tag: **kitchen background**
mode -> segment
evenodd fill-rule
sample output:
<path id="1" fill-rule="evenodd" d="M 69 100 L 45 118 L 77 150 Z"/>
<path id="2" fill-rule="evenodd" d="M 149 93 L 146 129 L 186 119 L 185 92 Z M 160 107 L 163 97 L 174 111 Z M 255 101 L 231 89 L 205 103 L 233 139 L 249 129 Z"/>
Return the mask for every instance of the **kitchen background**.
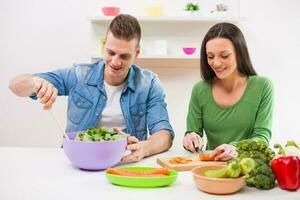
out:
<path id="1" fill-rule="evenodd" d="M 48 111 L 43 111 L 40 104 L 29 99 L 16 97 L 8 88 L 8 83 L 11 78 L 22 73 L 31 73 L 51 70 L 72 65 L 74 63 L 88 62 L 100 56 L 100 41 L 108 21 L 94 17 L 102 16 L 101 7 L 106 6 L 121 6 L 121 13 L 127 13 L 137 16 L 146 16 L 145 8 L 156 6 L 163 8 L 163 16 L 176 16 L 169 21 L 161 21 L 162 16 L 152 21 L 141 21 L 143 32 L 142 50 L 143 56 L 137 62 L 142 63 L 144 68 L 149 68 L 159 75 L 165 90 L 170 119 L 176 134 L 173 148 L 183 148 L 181 143 L 185 129 L 185 122 L 190 95 L 192 87 L 200 78 L 199 65 L 199 49 L 203 35 L 214 22 L 192 21 L 179 21 L 190 15 L 195 19 L 202 17 L 214 17 L 235 22 L 242 30 L 247 41 L 253 63 L 257 71 L 261 75 L 269 77 L 274 82 L 275 98 L 275 103 L 272 144 L 290 139 L 300 142 L 300 128 L 299 124 L 300 102 L 299 86 L 300 20 L 300 1 L 296 0 L 199 0 L 174 0 L 138 1 L 140 0 L 114 1 L 88 0 L 0 0 L 0 103 L 1 107 L 0 118 L 0 146 L 22 146 L 59 147 L 61 143 L 61 134 L 58 126 Z M 65 127 L 67 104 L 66 97 L 58 98 L 53 110 L 54 114 L 63 127 Z M 189 2 L 198 3 L 201 11 L 191 14 L 183 11 L 185 6 Z M 184 55 L 182 51 L 183 46 L 190 47 L 198 47 L 194 55 Z M 228 11 L 210 13 L 220 3 L 227 5 Z M 164 40 L 158 49 L 163 49 L 163 53 L 158 51 L 156 46 L 157 40 Z M 167 55 L 164 55 L 164 45 L 167 41 Z"/>

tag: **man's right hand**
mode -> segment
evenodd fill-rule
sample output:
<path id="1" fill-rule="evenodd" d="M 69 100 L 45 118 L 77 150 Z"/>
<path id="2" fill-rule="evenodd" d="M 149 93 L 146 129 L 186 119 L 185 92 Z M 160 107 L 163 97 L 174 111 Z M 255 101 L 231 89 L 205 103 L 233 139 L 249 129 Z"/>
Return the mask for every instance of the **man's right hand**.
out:
<path id="1" fill-rule="evenodd" d="M 36 92 L 38 98 L 43 105 L 43 108 L 46 110 L 50 109 L 55 101 L 58 93 L 58 90 L 50 83 L 46 80 L 42 78 L 28 74 L 23 74 L 18 76 L 11 80 L 9 84 L 9 88 L 18 96 L 22 97 L 26 97 L 31 95 Z"/>
<path id="2" fill-rule="evenodd" d="M 201 150 L 203 148 L 204 142 L 202 138 L 197 134 L 194 132 L 193 132 L 186 134 L 186 135 L 183 140 L 183 145 L 186 149 L 192 151 L 190 152 L 196 153 L 197 151 L 195 147 L 196 147 Z"/>
<path id="3" fill-rule="evenodd" d="M 37 97 L 43 105 L 43 109 L 47 110 L 50 109 L 51 109 L 52 105 L 55 101 L 58 93 L 58 90 L 50 83 L 46 80 L 42 78 L 35 76 L 31 79 L 33 79 L 34 89 L 34 91 L 37 95 Z"/>

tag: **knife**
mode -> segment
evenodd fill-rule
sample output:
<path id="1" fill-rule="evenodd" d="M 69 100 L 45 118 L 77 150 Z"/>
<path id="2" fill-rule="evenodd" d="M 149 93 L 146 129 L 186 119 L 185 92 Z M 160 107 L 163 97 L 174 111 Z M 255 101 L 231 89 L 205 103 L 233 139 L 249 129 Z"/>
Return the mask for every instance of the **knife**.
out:
<path id="1" fill-rule="evenodd" d="M 197 153 L 202 153 L 203 152 L 202 149 L 202 147 L 201 149 L 197 143 L 196 145 L 193 141 L 193 145 Z"/>

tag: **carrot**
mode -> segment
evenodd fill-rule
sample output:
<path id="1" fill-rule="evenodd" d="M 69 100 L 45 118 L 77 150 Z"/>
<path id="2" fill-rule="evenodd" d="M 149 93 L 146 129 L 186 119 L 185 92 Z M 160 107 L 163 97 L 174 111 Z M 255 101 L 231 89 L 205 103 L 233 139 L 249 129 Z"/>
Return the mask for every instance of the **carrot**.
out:
<path id="1" fill-rule="evenodd" d="M 203 154 L 205 153 L 199 155 L 199 159 L 202 161 L 213 161 L 214 160 L 213 156 L 212 158 L 210 154 Z"/>
<path id="2" fill-rule="evenodd" d="M 116 175 L 125 176 L 142 177 L 159 177 L 166 176 L 169 174 L 170 170 L 167 168 L 161 168 L 150 170 L 141 171 L 131 170 L 124 169 L 118 168 L 108 168 L 107 171 L 108 173 Z"/>
<path id="3" fill-rule="evenodd" d="M 214 161 L 217 156 L 223 152 L 222 150 L 215 150 L 214 152 L 210 153 L 205 153 L 199 154 L 199 159 L 202 161 Z"/>
<path id="4" fill-rule="evenodd" d="M 174 164 L 186 164 L 192 161 L 191 159 L 183 157 L 175 157 L 171 159 L 170 158 L 169 163 Z"/>

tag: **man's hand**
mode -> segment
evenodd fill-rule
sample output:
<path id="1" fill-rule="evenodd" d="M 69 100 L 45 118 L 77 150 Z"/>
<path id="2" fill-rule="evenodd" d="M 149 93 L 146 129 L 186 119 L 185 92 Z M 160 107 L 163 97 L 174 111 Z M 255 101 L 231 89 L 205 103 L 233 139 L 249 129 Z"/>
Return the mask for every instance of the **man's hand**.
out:
<path id="1" fill-rule="evenodd" d="M 128 139 L 127 151 L 128 150 L 132 152 L 128 155 L 124 156 L 121 160 L 121 162 L 126 163 L 136 162 L 142 160 L 145 156 L 146 155 L 145 151 L 149 142 L 145 141 L 139 141 L 136 137 L 132 136 L 129 136 Z"/>
<path id="2" fill-rule="evenodd" d="M 192 133 L 188 133 L 184 138 L 183 141 L 183 145 L 186 149 L 192 151 L 190 152 L 197 153 L 196 148 L 201 150 L 203 148 L 204 142 L 202 138 L 197 134 L 194 132 L 190 132 Z"/>
<path id="3" fill-rule="evenodd" d="M 46 110 L 50 109 L 52 105 L 55 101 L 58 93 L 58 90 L 50 83 L 44 79 L 41 78 L 36 76 L 33 76 L 29 74 L 24 74 L 18 76 L 11 80 L 9 84 L 9 88 L 18 96 L 23 97 L 27 97 L 35 93 L 37 94 L 37 98 L 39 99 L 42 104 L 44 104 L 43 108 Z"/>
<path id="4" fill-rule="evenodd" d="M 144 142 L 140 142 L 136 137 L 132 136 L 128 136 L 127 141 L 127 145 L 126 149 L 132 152 L 128 155 L 124 156 L 121 160 L 121 162 L 125 163 L 136 162 L 140 160 L 145 156 L 143 152 L 144 152 L 144 148 L 143 148 L 141 143 L 143 143 Z M 117 128 L 112 129 L 120 134 L 124 134 L 129 135 L 121 130 L 122 129 Z"/>
<path id="5" fill-rule="evenodd" d="M 58 93 L 58 90 L 50 83 L 46 80 L 35 76 L 34 78 L 33 76 L 34 91 L 37 95 L 37 97 L 43 105 L 43 108 L 46 110 L 51 109 L 52 105 L 55 101 Z"/>
<path id="6" fill-rule="evenodd" d="M 212 156 L 216 156 L 215 159 L 215 161 L 227 161 L 233 158 L 234 157 L 238 156 L 238 154 L 236 150 L 236 147 L 232 145 L 228 144 L 223 144 L 215 148 L 214 152 L 213 152 Z M 220 153 L 221 152 L 223 153 Z"/>
<path id="7" fill-rule="evenodd" d="M 128 155 L 124 156 L 121 160 L 121 162 L 125 163 L 136 162 L 144 158 L 145 157 L 162 152 L 167 150 L 171 147 L 172 143 L 172 139 L 169 132 L 165 130 L 161 130 L 151 135 L 147 140 L 143 141 L 139 141 L 136 137 L 132 136 L 129 136 L 128 139 L 127 150 L 131 151 L 132 152 Z M 115 131 L 121 134 L 127 134 L 118 129 L 119 128 L 114 128 Z"/>

